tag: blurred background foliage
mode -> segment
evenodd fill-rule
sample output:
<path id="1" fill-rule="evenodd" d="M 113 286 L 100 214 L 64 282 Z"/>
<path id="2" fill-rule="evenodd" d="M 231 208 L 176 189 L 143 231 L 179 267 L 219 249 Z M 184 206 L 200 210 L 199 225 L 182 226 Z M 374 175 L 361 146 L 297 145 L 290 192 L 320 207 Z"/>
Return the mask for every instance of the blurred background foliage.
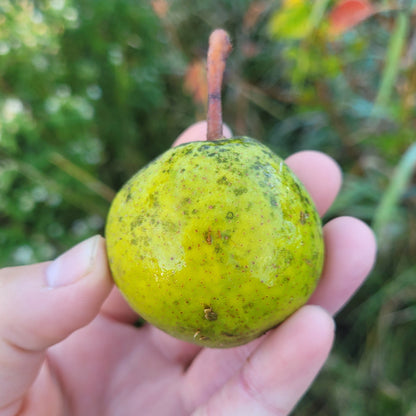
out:
<path id="1" fill-rule="evenodd" d="M 229 30 L 235 48 L 228 62 L 224 91 L 224 119 L 236 133 L 257 137 L 282 156 L 307 148 L 327 152 L 342 166 L 345 181 L 341 194 L 323 221 L 339 215 L 355 215 L 374 227 L 380 245 L 376 268 L 354 299 L 337 317 L 337 341 L 331 358 L 314 385 L 294 413 L 300 415 L 416 415 L 416 260 L 416 1 L 307 0 L 218 0 L 213 4 L 204 0 L 89 0 L 0 0 L 0 266 L 24 264 L 47 260 L 92 234 L 103 233 L 106 213 L 116 190 L 139 168 L 166 149 L 183 129 L 206 114 L 205 58 L 209 33 L 215 26 Z"/>

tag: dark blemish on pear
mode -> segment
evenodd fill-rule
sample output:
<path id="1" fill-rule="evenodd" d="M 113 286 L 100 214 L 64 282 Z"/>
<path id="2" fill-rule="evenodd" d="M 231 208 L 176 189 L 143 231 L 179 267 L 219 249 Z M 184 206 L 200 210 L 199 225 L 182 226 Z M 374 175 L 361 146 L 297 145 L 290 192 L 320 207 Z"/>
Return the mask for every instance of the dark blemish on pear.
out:
<path id="1" fill-rule="evenodd" d="M 221 334 L 222 335 L 226 337 L 231 338 L 235 337 L 237 335 L 228 332 L 222 331 Z"/>
<path id="2" fill-rule="evenodd" d="M 306 223 L 309 217 L 309 213 L 304 211 L 301 211 L 300 214 L 300 222 L 303 226 Z"/>
<path id="3" fill-rule="evenodd" d="M 233 191 L 236 196 L 239 196 L 243 194 L 248 192 L 247 188 L 243 188 L 241 187 L 239 188 L 235 188 Z"/>
<path id="4" fill-rule="evenodd" d="M 199 341 L 209 341 L 210 339 L 209 337 L 205 336 L 200 336 L 199 339 Z"/>
<path id="5" fill-rule="evenodd" d="M 137 218 L 130 223 L 130 230 L 133 231 L 134 231 L 134 229 L 138 227 L 142 224 L 144 220 L 143 216 L 138 216 Z"/>
<path id="6" fill-rule="evenodd" d="M 211 306 L 206 305 L 204 308 L 204 315 L 205 319 L 209 321 L 213 321 L 217 320 L 218 316 L 217 315 L 213 310 Z"/>
<path id="7" fill-rule="evenodd" d="M 253 308 L 254 307 L 254 303 L 250 302 L 248 303 L 247 303 L 243 305 L 243 309 L 246 311 Z"/>
<path id="8" fill-rule="evenodd" d="M 211 245 L 212 241 L 212 235 L 211 230 L 207 230 L 209 231 L 204 232 L 204 238 L 206 242 L 210 245 Z"/>
<path id="9" fill-rule="evenodd" d="M 229 183 L 226 177 L 227 176 L 223 176 L 223 177 L 217 180 L 217 183 L 221 185 L 228 185 Z"/>

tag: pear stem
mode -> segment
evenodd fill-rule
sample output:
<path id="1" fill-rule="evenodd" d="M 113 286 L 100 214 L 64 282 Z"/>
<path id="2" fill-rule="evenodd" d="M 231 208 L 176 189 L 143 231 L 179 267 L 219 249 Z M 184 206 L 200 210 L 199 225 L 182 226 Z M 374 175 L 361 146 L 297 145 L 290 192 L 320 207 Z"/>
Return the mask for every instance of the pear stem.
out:
<path id="1" fill-rule="evenodd" d="M 232 48 L 230 39 L 228 33 L 222 29 L 216 29 L 211 34 L 209 40 L 209 46 L 207 60 L 208 103 L 207 122 L 207 141 L 213 141 L 223 137 L 222 105 L 221 100 L 221 92 L 223 76 L 226 64 L 226 60 Z"/>

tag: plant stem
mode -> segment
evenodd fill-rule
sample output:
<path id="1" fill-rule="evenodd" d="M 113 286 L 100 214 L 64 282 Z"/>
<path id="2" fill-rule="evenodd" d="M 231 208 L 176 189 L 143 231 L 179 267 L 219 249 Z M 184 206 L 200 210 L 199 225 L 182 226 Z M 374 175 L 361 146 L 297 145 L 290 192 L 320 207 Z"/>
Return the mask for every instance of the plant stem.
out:
<path id="1" fill-rule="evenodd" d="M 395 28 L 390 40 L 386 57 L 386 62 L 381 82 L 375 102 L 374 106 L 373 115 L 381 108 L 382 109 L 388 105 L 400 68 L 400 60 L 404 45 L 406 40 L 410 22 L 410 17 L 406 12 L 402 11 L 398 15 Z"/>
<path id="2" fill-rule="evenodd" d="M 406 191 L 411 185 L 413 172 L 416 172 L 416 143 L 413 143 L 404 154 L 398 164 L 393 174 L 390 182 L 374 214 L 373 223 L 373 228 L 382 248 L 386 246 L 386 238 L 388 238 L 389 226 L 397 211 L 396 211 L 400 203 L 400 199 Z"/>
<path id="3" fill-rule="evenodd" d="M 90 190 L 104 199 L 109 202 L 113 200 L 115 196 L 115 192 L 110 188 L 101 182 L 92 175 L 67 159 L 62 155 L 57 152 L 52 152 L 50 155 L 50 159 L 53 164 L 73 178 L 77 179 L 81 183 Z"/>
<path id="4" fill-rule="evenodd" d="M 223 137 L 222 109 L 221 100 L 221 91 L 223 76 L 225 70 L 226 60 L 232 48 L 229 36 L 225 30 L 217 29 L 211 33 L 209 40 L 209 46 L 207 60 L 208 103 L 207 122 L 207 141 L 213 141 Z"/>

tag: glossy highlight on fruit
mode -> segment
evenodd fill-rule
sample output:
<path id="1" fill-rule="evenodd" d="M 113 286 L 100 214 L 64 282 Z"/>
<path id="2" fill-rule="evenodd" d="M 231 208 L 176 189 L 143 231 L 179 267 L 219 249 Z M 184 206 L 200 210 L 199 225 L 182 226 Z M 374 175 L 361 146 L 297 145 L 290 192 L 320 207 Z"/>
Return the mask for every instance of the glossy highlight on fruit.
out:
<path id="1" fill-rule="evenodd" d="M 282 160 L 260 142 L 246 137 L 236 137 L 229 139 L 192 142 L 168 150 L 133 176 L 120 191 L 112 203 L 106 226 L 107 247 L 110 266 L 115 282 L 129 303 L 145 320 L 177 338 L 204 346 L 220 348 L 237 346 L 250 341 L 280 323 L 306 302 L 315 288 L 321 274 L 324 254 L 321 221 L 310 197 L 301 183 Z"/>

